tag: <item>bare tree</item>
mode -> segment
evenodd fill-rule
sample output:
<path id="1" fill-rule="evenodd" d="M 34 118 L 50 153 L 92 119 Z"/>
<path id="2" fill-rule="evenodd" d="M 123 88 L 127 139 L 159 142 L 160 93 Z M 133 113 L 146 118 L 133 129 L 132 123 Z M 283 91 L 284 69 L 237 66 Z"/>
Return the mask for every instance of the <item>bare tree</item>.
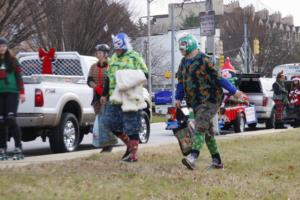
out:
<path id="1" fill-rule="evenodd" d="M 147 30 L 148 26 L 147 28 L 147 23 L 143 22 L 141 18 L 140 18 L 137 23 L 136 25 L 137 27 L 138 32 L 138 36 L 142 37 L 143 36 L 147 35 Z"/>
<path id="2" fill-rule="evenodd" d="M 184 20 L 182 24 L 183 29 L 187 29 L 197 27 L 201 26 L 200 25 L 199 16 L 198 16 L 194 13 L 190 13 Z"/>
<path id="3" fill-rule="evenodd" d="M 171 62 L 166 55 L 170 54 L 170 50 L 166 50 L 164 44 L 164 38 L 161 39 L 156 39 L 155 42 L 152 39 L 151 46 L 151 68 L 152 72 L 151 73 L 152 83 L 154 86 L 161 85 L 168 81 L 166 79 L 164 73 L 165 75 L 166 70 L 171 70 L 167 68 L 171 66 Z M 139 37 L 141 38 L 137 38 L 133 43 L 133 46 L 135 50 L 141 54 L 144 58 L 144 60 L 147 60 L 147 38 L 145 37 Z"/>
<path id="4" fill-rule="evenodd" d="M 244 39 L 244 21 L 245 19 L 248 26 L 249 34 L 248 40 L 252 48 L 253 40 L 256 38 L 258 38 L 260 42 L 260 53 L 255 56 L 257 65 L 260 71 L 264 75 L 270 75 L 274 66 L 279 64 L 291 62 L 292 57 L 296 61 L 295 59 L 300 52 L 298 48 L 293 48 L 293 52 L 291 49 L 293 41 L 285 39 L 286 32 L 278 28 L 278 24 L 272 22 L 268 20 L 262 20 L 259 16 L 255 15 L 254 9 L 253 5 L 243 10 L 242 8 L 236 8 L 233 12 L 229 13 L 225 13 L 223 18 L 220 18 L 221 38 L 223 42 L 225 55 L 234 58 L 238 55 L 242 46 Z"/>
<path id="5" fill-rule="evenodd" d="M 261 33 L 258 38 L 260 39 L 261 52 L 257 58 L 257 62 L 258 66 L 261 66 L 260 70 L 263 74 L 267 75 L 271 75 L 273 67 L 280 64 L 291 63 L 300 61 L 300 46 L 299 42 L 294 41 L 290 38 L 286 37 L 293 32 L 288 32 L 279 28 L 271 28 L 275 24 L 267 25 L 267 27 L 264 23 L 263 27 L 264 27 Z"/>
<path id="6" fill-rule="evenodd" d="M 9 46 L 12 48 L 31 37 L 31 36 L 34 32 L 31 25 L 31 19 L 30 12 L 25 5 L 25 0 L 0 0 L 0 35 L 5 37 L 10 41 Z"/>
<path id="7" fill-rule="evenodd" d="M 38 4 L 33 0 L 28 0 L 27 6 L 28 6 L 34 19 L 38 17 L 44 19 L 37 24 L 33 19 L 33 23 L 36 31 L 37 44 L 45 48 L 53 47 L 58 50 L 75 50 L 86 55 L 92 53 L 96 43 L 100 42 L 111 43 L 111 34 L 115 34 L 118 32 L 123 31 L 134 37 L 137 35 L 137 28 L 130 18 L 131 17 L 131 13 L 123 3 L 117 2 L 110 0 L 59 0 L 39 0 Z M 36 13 L 35 10 L 41 10 L 41 13 Z"/>

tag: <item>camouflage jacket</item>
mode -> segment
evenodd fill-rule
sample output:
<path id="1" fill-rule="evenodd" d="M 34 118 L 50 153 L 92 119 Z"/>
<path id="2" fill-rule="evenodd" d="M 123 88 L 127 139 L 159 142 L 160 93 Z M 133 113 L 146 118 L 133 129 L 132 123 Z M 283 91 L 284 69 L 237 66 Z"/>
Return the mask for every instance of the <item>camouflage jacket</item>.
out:
<path id="1" fill-rule="evenodd" d="M 221 75 L 219 71 L 212 63 L 206 55 L 202 53 L 198 53 L 194 58 L 190 59 L 183 58 L 179 66 L 177 74 L 178 82 L 183 84 L 184 88 L 185 96 L 188 106 L 195 108 L 199 105 L 206 103 L 207 101 L 212 103 L 219 104 L 222 100 L 223 96 L 223 92 L 219 82 L 220 78 L 221 80 Z"/>

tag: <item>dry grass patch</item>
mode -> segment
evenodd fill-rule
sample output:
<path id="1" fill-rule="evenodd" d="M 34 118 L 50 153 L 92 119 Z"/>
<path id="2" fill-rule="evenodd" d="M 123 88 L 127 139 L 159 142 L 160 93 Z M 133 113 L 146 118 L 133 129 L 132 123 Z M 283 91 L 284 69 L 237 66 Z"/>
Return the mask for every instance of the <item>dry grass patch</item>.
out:
<path id="1" fill-rule="evenodd" d="M 151 124 L 152 123 L 166 122 L 167 121 L 167 117 L 165 115 L 153 113 L 152 118 Z"/>
<path id="2" fill-rule="evenodd" d="M 85 159 L 79 159 L 61 162 L 28 166 L 19 168 L 5 169 L 0 171 L 0 199 L 102 199 L 106 200 L 117 199 L 133 200 L 152 199 L 184 199 L 188 200 L 193 199 L 270 199 L 299 199 L 300 193 L 300 153 L 299 149 L 300 139 L 300 132 L 298 128 L 283 134 L 266 135 L 219 141 L 225 165 L 225 170 L 206 170 L 210 160 L 206 147 L 202 153 L 196 171 L 188 171 L 181 163 L 182 156 L 177 145 L 168 145 L 157 148 L 142 149 L 139 154 L 140 162 L 132 164 L 124 164 L 119 162 L 122 153 L 94 155 Z"/>

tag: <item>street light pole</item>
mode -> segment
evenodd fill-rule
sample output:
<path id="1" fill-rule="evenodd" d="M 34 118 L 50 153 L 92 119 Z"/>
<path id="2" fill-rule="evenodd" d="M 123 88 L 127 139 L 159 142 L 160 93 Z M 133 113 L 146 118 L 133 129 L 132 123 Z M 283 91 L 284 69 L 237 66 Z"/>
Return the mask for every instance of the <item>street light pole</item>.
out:
<path id="1" fill-rule="evenodd" d="M 64 11 L 64 0 L 61 0 L 61 15 L 62 19 L 61 24 L 62 34 L 61 32 L 62 36 L 61 34 L 62 46 L 62 51 L 66 51 L 65 44 L 64 38 L 65 40 L 64 33 L 64 19 L 63 15 Z"/>
<path id="2" fill-rule="evenodd" d="M 175 46 L 174 42 L 175 38 L 175 28 L 176 30 L 175 23 L 174 5 L 175 4 L 171 4 L 171 73 L 172 91 L 172 105 L 175 105 L 175 51 Z"/>
<path id="3" fill-rule="evenodd" d="M 210 35 L 212 36 L 207 36 L 207 46 L 210 48 L 207 48 L 207 53 L 212 54 L 212 58 L 214 63 L 215 61 L 215 35 Z M 206 0 L 206 11 L 208 11 L 208 12 L 213 10 L 213 5 L 212 0 Z"/>
<path id="4" fill-rule="evenodd" d="M 151 98 L 152 94 L 152 77 L 151 60 L 151 51 L 150 34 L 151 36 L 150 27 L 150 3 L 154 0 L 147 0 L 147 28 L 148 26 L 147 32 L 148 30 L 147 37 L 147 58 L 148 74 L 148 90 Z"/>
<path id="5" fill-rule="evenodd" d="M 244 7 L 243 14 L 244 30 L 244 73 L 246 70 L 246 73 L 251 73 L 251 70 L 249 66 L 249 51 L 248 34 L 248 27 L 247 16 L 248 12 L 246 13 L 245 13 L 246 11 Z"/>
<path id="6" fill-rule="evenodd" d="M 215 58 L 215 34 L 214 34 L 207 37 L 207 46 L 211 47 L 210 48 L 207 53 L 212 53 L 213 64 L 214 63 L 216 62 Z M 216 115 L 212 118 L 213 126 L 213 130 L 215 133 L 219 133 L 218 116 L 218 114 L 214 114 Z M 212 0 L 206 0 L 206 11 L 214 11 L 213 4 Z"/>

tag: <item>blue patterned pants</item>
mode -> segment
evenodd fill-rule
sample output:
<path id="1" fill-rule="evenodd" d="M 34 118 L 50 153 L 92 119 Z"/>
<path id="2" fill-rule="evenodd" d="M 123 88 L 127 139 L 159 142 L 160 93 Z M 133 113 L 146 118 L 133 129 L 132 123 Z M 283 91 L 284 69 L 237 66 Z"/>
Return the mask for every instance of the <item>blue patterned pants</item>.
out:
<path id="1" fill-rule="evenodd" d="M 116 105 L 108 103 L 106 106 L 104 115 L 102 117 L 102 122 L 105 127 L 112 132 L 116 134 L 125 132 L 124 133 L 128 134 L 128 136 L 138 136 L 141 128 L 141 116 L 139 111 L 123 112 L 121 108 L 121 105 Z"/>

